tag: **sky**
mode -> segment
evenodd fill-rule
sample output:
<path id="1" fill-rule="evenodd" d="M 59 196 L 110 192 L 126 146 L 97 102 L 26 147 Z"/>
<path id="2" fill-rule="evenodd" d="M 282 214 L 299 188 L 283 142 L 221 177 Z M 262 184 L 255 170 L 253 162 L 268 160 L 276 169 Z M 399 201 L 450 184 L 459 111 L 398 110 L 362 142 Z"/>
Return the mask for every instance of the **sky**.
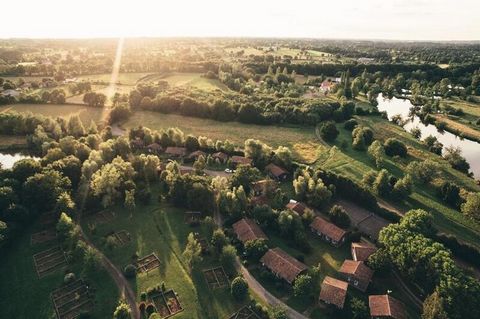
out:
<path id="1" fill-rule="evenodd" d="M 222 0 L 79 0 L 18 0 L 9 2 L 8 7 L 3 6 L 0 33 L 0 38 L 88 38 L 111 37 L 173 37 L 178 36 L 215 37 L 284 37 L 362 39 L 421 40 L 480 40 L 480 0 L 290 0 L 244 0 L 240 1 Z"/>

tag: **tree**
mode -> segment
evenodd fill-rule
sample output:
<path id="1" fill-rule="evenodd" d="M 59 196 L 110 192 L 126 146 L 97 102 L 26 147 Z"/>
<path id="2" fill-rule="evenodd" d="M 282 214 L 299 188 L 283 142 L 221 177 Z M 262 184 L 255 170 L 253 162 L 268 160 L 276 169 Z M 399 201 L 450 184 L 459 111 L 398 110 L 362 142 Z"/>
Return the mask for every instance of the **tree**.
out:
<path id="1" fill-rule="evenodd" d="M 198 174 L 202 174 L 206 166 L 206 162 L 204 156 L 202 155 L 201 154 L 195 162 L 194 161 L 193 167 L 197 175 Z"/>
<path id="2" fill-rule="evenodd" d="M 389 176 L 388 171 L 384 169 L 382 169 L 377 175 L 373 183 L 373 190 L 379 195 L 383 197 L 389 195 L 392 189 Z"/>
<path id="3" fill-rule="evenodd" d="M 126 208 L 130 210 L 130 212 L 134 211 L 136 206 L 135 201 L 135 189 L 130 189 L 132 190 L 125 190 L 125 194 L 124 205 Z"/>
<path id="4" fill-rule="evenodd" d="M 444 181 L 441 185 L 438 190 L 438 194 L 443 201 L 453 207 L 458 208 L 462 200 L 460 196 L 460 187 L 457 185 L 453 183 L 448 181 Z"/>
<path id="5" fill-rule="evenodd" d="M 384 148 L 380 141 L 376 140 L 368 147 L 368 154 L 374 161 L 377 168 L 380 168 L 383 164 L 383 159 L 385 152 Z"/>
<path id="6" fill-rule="evenodd" d="M 298 297 L 308 297 L 313 293 L 314 287 L 314 282 L 311 276 L 307 274 L 303 274 L 298 276 L 295 280 L 293 287 L 294 295 Z"/>
<path id="7" fill-rule="evenodd" d="M 260 172 L 257 168 L 246 165 L 240 165 L 235 171 L 232 175 L 231 179 L 231 183 L 233 187 L 237 187 L 242 186 L 246 194 L 250 193 L 251 183 L 261 177 Z"/>
<path id="8" fill-rule="evenodd" d="M 54 209 L 56 205 L 58 197 L 64 192 L 69 190 L 71 185 L 70 180 L 67 178 L 62 176 L 59 172 L 52 170 L 44 170 L 42 173 L 38 173 L 28 178 L 24 184 L 23 191 L 23 200 L 32 210 L 41 211 L 49 211 Z"/>
<path id="9" fill-rule="evenodd" d="M 75 226 L 71 217 L 66 214 L 66 213 L 62 212 L 56 226 L 56 229 L 59 235 L 59 237 L 64 239 L 69 237 L 70 234 L 73 230 Z"/>
<path id="10" fill-rule="evenodd" d="M 424 300 L 423 304 L 422 319 L 447 319 L 449 318 L 444 308 L 444 302 L 442 298 L 437 290 L 436 290 Z"/>
<path id="11" fill-rule="evenodd" d="M 395 138 L 389 138 L 385 141 L 384 146 L 386 155 L 391 156 L 395 156 L 406 157 L 407 153 L 407 148 L 404 143 Z"/>
<path id="12" fill-rule="evenodd" d="M 412 161 L 412 162 L 408 164 L 406 170 L 409 174 L 422 183 L 426 184 L 430 182 L 437 177 L 439 169 L 440 169 L 439 165 L 435 162 L 429 159 L 420 162 L 416 161 Z"/>
<path id="13" fill-rule="evenodd" d="M 73 115 L 69 118 L 67 126 L 67 132 L 71 135 L 78 138 L 85 135 L 85 130 L 82 122 L 79 116 L 80 115 Z"/>
<path id="14" fill-rule="evenodd" d="M 212 235 L 211 244 L 215 249 L 217 253 L 221 253 L 223 248 L 227 243 L 227 239 L 222 229 L 216 229 L 213 233 Z"/>
<path id="15" fill-rule="evenodd" d="M 265 239 L 253 239 L 255 240 L 250 240 L 245 243 L 244 247 L 245 253 L 247 257 L 248 258 L 252 260 L 257 261 L 268 251 L 268 247 L 267 242 Z"/>
<path id="16" fill-rule="evenodd" d="M 452 146 L 445 148 L 444 157 L 450 164 L 453 168 L 466 174 L 468 174 L 470 167 L 469 163 L 466 160 L 461 154 L 462 153 L 461 148 Z"/>
<path id="17" fill-rule="evenodd" d="M 365 302 L 359 298 L 353 297 L 350 302 L 350 307 L 352 315 L 351 319 L 370 319 L 369 310 Z"/>
<path id="18" fill-rule="evenodd" d="M 220 262 L 224 268 L 227 273 L 227 274 L 231 274 L 235 273 L 235 266 L 237 255 L 237 251 L 234 246 L 230 245 L 227 245 L 223 247 L 222 252 L 220 256 Z"/>
<path id="19" fill-rule="evenodd" d="M 288 319 L 287 313 L 285 309 L 281 306 L 276 306 L 272 308 L 270 312 L 270 317 L 273 319 Z"/>
<path id="20" fill-rule="evenodd" d="M 8 239 L 8 235 L 9 231 L 8 227 L 6 223 L 0 220 L 0 249 L 5 245 Z"/>
<path id="21" fill-rule="evenodd" d="M 243 277 L 239 276 L 232 281 L 231 286 L 231 293 L 236 300 L 239 301 L 244 300 L 248 292 L 248 285 L 246 281 Z"/>
<path id="22" fill-rule="evenodd" d="M 347 213 L 342 206 L 338 205 L 335 205 L 330 209 L 329 214 L 330 220 L 336 225 L 343 228 L 347 228 L 349 227 L 351 222 L 349 217 Z"/>
<path id="23" fill-rule="evenodd" d="M 94 248 L 88 245 L 84 253 L 83 260 L 83 271 L 87 274 L 91 274 L 95 273 L 99 269 L 101 261 L 101 257 L 98 251 Z"/>
<path id="24" fill-rule="evenodd" d="M 185 249 L 183 253 L 183 255 L 190 270 L 192 270 L 202 259 L 201 255 L 202 249 L 200 244 L 193 233 L 189 233 L 188 237 L 187 238 L 187 244 Z"/>
<path id="25" fill-rule="evenodd" d="M 113 314 L 113 318 L 116 319 L 130 319 L 131 317 L 131 310 L 129 305 L 124 300 L 120 300 Z"/>
<path id="26" fill-rule="evenodd" d="M 322 122 L 319 127 L 319 132 L 321 137 L 326 141 L 331 142 L 336 139 L 339 133 L 334 122 L 330 121 L 325 121 L 327 122 Z"/>
<path id="27" fill-rule="evenodd" d="M 396 181 L 393 187 L 391 195 L 392 197 L 397 199 L 398 200 L 404 199 L 410 195 L 412 191 L 413 184 L 411 176 L 407 173 L 404 177 Z"/>
<path id="28" fill-rule="evenodd" d="M 461 212 L 466 216 L 478 222 L 480 221 L 480 193 L 469 193 L 466 198 L 466 202 L 461 205 Z"/>
<path id="29" fill-rule="evenodd" d="M 270 147 L 258 140 L 251 139 L 247 139 L 244 144 L 244 148 L 245 156 L 252 159 L 256 166 L 263 166 L 271 159 L 272 150 Z"/>
<path id="30" fill-rule="evenodd" d="M 422 234 L 427 237 L 432 237 L 436 234 L 436 230 L 433 225 L 433 216 L 429 213 L 421 209 L 417 209 L 415 210 L 411 210 L 406 213 L 402 218 L 400 224 L 403 227 L 413 232 Z"/>

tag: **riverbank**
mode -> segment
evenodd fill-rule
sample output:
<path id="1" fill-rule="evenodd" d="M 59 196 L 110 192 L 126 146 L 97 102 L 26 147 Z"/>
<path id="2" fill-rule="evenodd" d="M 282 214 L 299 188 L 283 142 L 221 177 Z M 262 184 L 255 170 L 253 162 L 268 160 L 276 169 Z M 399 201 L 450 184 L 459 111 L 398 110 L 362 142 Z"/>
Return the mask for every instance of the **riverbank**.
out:
<path id="1" fill-rule="evenodd" d="M 438 123 L 441 122 L 445 123 L 442 129 L 453 134 L 458 136 L 458 137 L 467 139 L 475 142 L 480 143 L 480 130 L 477 130 L 450 118 L 444 114 L 436 114 L 432 115 L 436 121 L 435 125 L 438 127 Z"/>

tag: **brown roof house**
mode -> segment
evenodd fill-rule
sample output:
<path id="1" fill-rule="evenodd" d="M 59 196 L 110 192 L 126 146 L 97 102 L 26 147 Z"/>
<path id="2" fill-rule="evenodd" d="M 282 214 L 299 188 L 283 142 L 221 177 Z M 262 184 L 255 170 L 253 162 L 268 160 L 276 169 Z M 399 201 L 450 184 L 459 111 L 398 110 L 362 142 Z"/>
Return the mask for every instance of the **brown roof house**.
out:
<path id="1" fill-rule="evenodd" d="M 269 249 L 265 254 L 260 260 L 263 266 L 267 268 L 276 276 L 284 280 L 290 284 L 292 284 L 299 275 L 307 271 L 308 267 L 304 264 L 289 255 L 284 251 L 277 247 L 278 248 Z"/>
<path id="2" fill-rule="evenodd" d="M 131 148 L 135 150 L 140 150 L 144 148 L 144 141 L 138 137 L 130 142 Z"/>
<path id="3" fill-rule="evenodd" d="M 243 218 L 237 222 L 232 225 L 234 231 L 240 241 L 245 244 L 247 241 L 259 239 L 268 239 L 267 237 L 258 225 L 251 219 L 247 218 Z"/>
<path id="4" fill-rule="evenodd" d="M 163 147 L 160 144 L 156 143 L 151 143 L 153 144 L 149 144 L 147 147 L 148 152 L 154 154 L 159 154 L 163 151 Z"/>
<path id="5" fill-rule="evenodd" d="M 366 291 L 372 279 L 374 272 L 362 262 L 360 261 L 349 260 L 345 260 L 341 267 L 339 271 L 340 275 L 352 286 L 358 289 L 363 292 Z"/>
<path id="6" fill-rule="evenodd" d="M 379 318 L 403 319 L 407 318 L 403 303 L 396 299 L 388 295 L 370 295 L 369 298 L 369 302 L 370 314 L 373 319 Z"/>
<path id="7" fill-rule="evenodd" d="M 346 235 L 346 231 L 342 229 L 322 218 L 317 216 L 310 225 L 311 230 L 323 239 L 336 247 L 340 246 L 344 243 Z"/>
<path id="8" fill-rule="evenodd" d="M 272 163 L 269 163 L 265 168 L 268 173 L 268 174 L 271 178 L 281 181 L 279 180 L 284 180 L 286 179 L 288 175 L 288 171 Z"/>
<path id="9" fill-rule="evenodd" d="M 285 207 L 295 212 L 301 216 L 304 214 L 307 209 L 309 209 L 304 203 L 296 201 L 291 199 L 287 205 Z"/>
<path id="10" fill-rule="evenodd" d="M 319 300 L 327 304 L 331 304 L 335 306 L 340 309 L 343 309 L 347 293 L 348 287 L 348 283 L 331 277 L 327 275 L 322 282 Z"/>
<path id="11" fill-rule="evenodd" d="M 254 196 L 250 198 L 250 205 L 253 206 L 260 206 L 267 205 L 269 202 L 269 200 L 267 196 L 263 195 L 258 195 L 260 196 Z"/>
<path id="12" fill-rule="evenodd" d="M 204 152 L 200 150 L 198 150 L 193 152 L 188 155 L 187 159 L 191 161 L 195 161 L 201 156 L 203 156 L 205 159 L 206 161 L 207 154 Z"/>
<path id="13" fill-rule="evenodd" d="M 180 158 L 185 156 L 187 152 L 187 151 L 185 147 L 167 147 L 165 151 L 166 154 L 171 156 L 172 157 Z"/>
<path id="14" fill-rule="evenodd" d="M 364 243 L 352 243 L 351 246 L 351 252 L 353 260 L 358 261 L 366 261 L 370 255 L 371 255 L 378 249 L 372 245 Z"/>
<path id="15" fill-rule="evenodd" d="M 252 159 L 240 156 L 232 156 L 231 159 L 232 164 L 236 166 L 241 165 L 251 165 L 252 163 Z"/>
<path id="16" fill-rule="evenodd" d="M 265 179 L 263 180 L 257 181 L 252 183 L 252 185 L 251 189 L 253 190 L 254 196 L 266 195 L 269 193 L 273 192 L 276 188 L 277 184 L 276 182 L 272 180 Z"/>
<path id="17" fill-rule="evenodd" d="M 222 163 L 225 163 L 228 159 L 229 157 L 226 153 L 220 152 L 216 152 L 211 155 L 214 160 L 218 160 L 217 159 Z"/>

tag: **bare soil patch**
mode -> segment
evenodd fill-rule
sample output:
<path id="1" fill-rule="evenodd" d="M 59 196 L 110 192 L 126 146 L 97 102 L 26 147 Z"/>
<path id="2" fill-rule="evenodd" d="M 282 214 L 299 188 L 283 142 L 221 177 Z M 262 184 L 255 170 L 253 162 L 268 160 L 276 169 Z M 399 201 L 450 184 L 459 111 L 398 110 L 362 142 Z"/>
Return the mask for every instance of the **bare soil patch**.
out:
<path id="1" fill-rule="evenodd" d="M 228 277 L 227 276 L 222 266 L 221 266 L 213 268 L 204 270 L 203 271 L 204 275 L 208 284 L 211 289 L 214 289 L 226 287 L 229 283 Z"/>
<path id="2" fill-rule="evenodd" d="M 147 272 L 154 269 L 159 267 L 160 265 L 160 261 L 158 257 L 157 257 L 155 253 L 151 254 L 141 258 L 137 261 L 137 272 Z"/>
<path id="3" fill-rule="evenodd" d="M 158 293 L 150 297 L 154 304 L 158 312 L 162 318 L 167 318 L 176 314 L 184 310 L 183 309 L 179 301 L 177 294 L 171 289 L 166 291 Z"/>

